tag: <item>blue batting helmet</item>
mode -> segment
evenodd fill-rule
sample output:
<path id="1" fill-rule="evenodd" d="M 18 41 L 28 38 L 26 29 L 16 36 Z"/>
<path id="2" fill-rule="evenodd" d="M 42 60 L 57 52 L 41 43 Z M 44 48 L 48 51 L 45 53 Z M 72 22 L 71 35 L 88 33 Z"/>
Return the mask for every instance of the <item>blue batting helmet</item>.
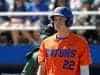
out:
<path id="1" fill-rule="evenodd" d="M 73 15 L 71 9 L 67 7 L 58 7 L 56 8 L 55 8 L 51 17 L 52 19 L 53 17 L 53 16 L 57 15 L 62 16 L 66 18 L 66 21 L 69 26 L 73 25 Z"/>

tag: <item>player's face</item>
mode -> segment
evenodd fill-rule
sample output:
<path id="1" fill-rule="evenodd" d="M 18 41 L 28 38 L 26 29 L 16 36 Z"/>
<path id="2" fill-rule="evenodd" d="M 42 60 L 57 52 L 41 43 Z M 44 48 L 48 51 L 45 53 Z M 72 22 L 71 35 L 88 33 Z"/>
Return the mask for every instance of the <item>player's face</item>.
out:
<path id="1" fill-rule="evenodd" d="M 65 19 L 66 21 L 65 17 L 59 16 L 54 16 L 54 26 L 57 31 L 62 30 L 63 26 L 65 26 Z"/>

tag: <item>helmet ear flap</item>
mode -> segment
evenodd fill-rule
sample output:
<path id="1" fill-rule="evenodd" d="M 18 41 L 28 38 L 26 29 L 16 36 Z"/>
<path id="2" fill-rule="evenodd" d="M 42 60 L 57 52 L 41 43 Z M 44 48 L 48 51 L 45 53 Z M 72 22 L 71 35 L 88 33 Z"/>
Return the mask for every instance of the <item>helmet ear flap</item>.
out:
<path id="1" fill-rule="evenodd" d="M 66 27 L 70 27 L 70 23 L 69 25 L 68 20 L 65 21 Z"/>
<path id="2" fill-rule="evenodd" d="M 73 24 L 72 20 L 69 18 L 67 18 L 65 22 L 66 26 L 69 27 Z"/>

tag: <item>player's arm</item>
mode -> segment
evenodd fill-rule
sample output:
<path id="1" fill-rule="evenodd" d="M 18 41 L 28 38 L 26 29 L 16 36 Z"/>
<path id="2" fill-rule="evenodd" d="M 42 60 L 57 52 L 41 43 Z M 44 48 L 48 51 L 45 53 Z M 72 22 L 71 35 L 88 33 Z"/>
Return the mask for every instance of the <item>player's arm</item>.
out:
<path id="1" fill-rule="evenodd" d="M 37 75 L 46 75 L 45 71 L 44 66 L 43 64 L 40 64 L 37 72 Z"/>
<path id="2" fill-rule="evenodd" d="M 42 75 L 42 66 L 40 64 L 37 72 L 37 75 Z"/>
<path id="3" fill-rule="evenodd" d="M 80 75 L 90 75 L 89 70 L 89 65 L 84 65 L 80 66 Z"/>
<path id="4" fill-rule="evenodd" d="M 81 74 L 79 75 L 89 75 L 89 65 L 92 64 L 91 56 L 91 52 L 88 44 L 86 40 L 82 40 L 84 41 L 79 44 L 81 44 L 80 47 L 81 54 L 80 55 L 80 72 Z"/>
<path id="5" fill-rule="evenodd" d="M 45 68 L 44 64 L 45 66 L 44 62 L 45 64 L 46 52 L 45 47 L 43 41 L 40 46 L 39 52 L 38 55 L 38 63 L 40 64 L 38 70 L 37 75 L 46 75 L 45 72 Z"/>

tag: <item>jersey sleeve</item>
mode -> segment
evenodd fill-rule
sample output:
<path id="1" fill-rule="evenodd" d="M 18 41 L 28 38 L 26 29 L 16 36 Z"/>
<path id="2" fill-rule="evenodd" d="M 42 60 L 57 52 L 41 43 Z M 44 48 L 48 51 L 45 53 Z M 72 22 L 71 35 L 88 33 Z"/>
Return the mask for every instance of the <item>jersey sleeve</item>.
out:
<path id="1" fill-rule="evenodd" d="M 45 47 L 43 41 L 40 46 L 38 57 L 38 61 L 40 64 L 45 61 L 46 53 Z"/>
<path id="2" fill-rule="evenodd" d="M 88 44 L 86 40 L 82 41 L 84 42 L 80 42 L 80 52 L 81 50 L 80 55 L 80 65 L 88 65 L 92 63 L 91 54 L 91 52 Z"/>

